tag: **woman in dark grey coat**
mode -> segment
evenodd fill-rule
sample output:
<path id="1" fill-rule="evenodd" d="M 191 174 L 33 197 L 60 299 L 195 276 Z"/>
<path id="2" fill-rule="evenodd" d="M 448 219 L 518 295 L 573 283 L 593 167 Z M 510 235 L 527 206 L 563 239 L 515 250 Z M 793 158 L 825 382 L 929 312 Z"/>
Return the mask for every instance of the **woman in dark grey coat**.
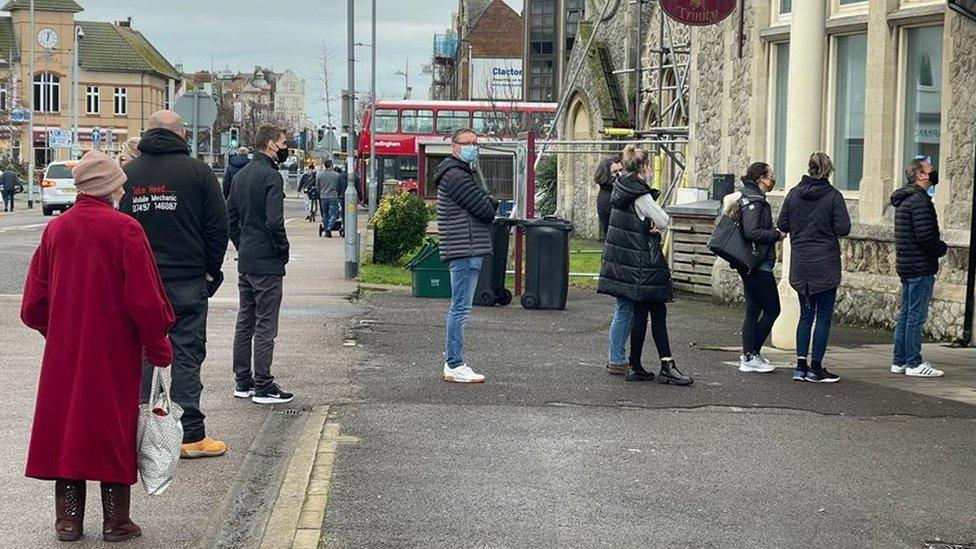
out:
<path id="1" fill-rule="evenodd" d="M 610 215 L 612 210 L 611 199 L 614 183 L 621 174 L 622 167 L 620 155 L 610 157 L 606 158 L 599 163 L 594 178 L 595 183 L 599 186 L 600 190 L 598 195 L 597 206 L 600 229 L 600 236 L 601 240 L 605 239 L 608 228 Z"/>
<path id="2" fill-rule="evenodd" d="M 667 260 L 661 246 L 661 230 L 667 226 L 668 217 L 654 200 L 657 193 L 647 185 L 648 173 L 648 153 L 631 145 L 623 150 L 622 161 L 625 173 L 614 185 L 610 221 L 603 253 L 598 292 L 616 297 L 618 301 L 618 308 L 633 308 L 634 314 L 630 334 L 631 345 L 627 381 L 649 381 L 655 379 L 654 374 L 645 370 L 641 362 L 642 351 L 650 315 L 653 338 L 661 361 L 661 369 L 657 378 L 660 383 L 688 385 L 694 381 L 676 368 L 670 347 L 666 324 L 667 302 L 673 300 L 673 286 Z M 612 354 L 615 343 L 615 334 L 622 326 L 611 326 L 610 342 Z"/>
<path id="3" fill-rule="evenodd" d="M 829 181 L 833 168 L 832 160 L 826 154 L 818 152 L 810 157 L 808 175 L 804 175 L 800 183 L 788 193 L 776 225 L 780 231 L 789 234 L 791 246 L 790 283 L 799 295 L 800 315 L 796 333 L 797 349 L 797 364 L 793 379 L 815 382 L 836 382 L 840 378 L 825 369 L 822 364 L 827 347 L 832 316 L 841 279 L 841 253 L 839 239 L 851 232 L 851 222 L 843 196 Z M 811 340 L 811 331 L 813 340 L 812 361 L 807 361 Z"/>

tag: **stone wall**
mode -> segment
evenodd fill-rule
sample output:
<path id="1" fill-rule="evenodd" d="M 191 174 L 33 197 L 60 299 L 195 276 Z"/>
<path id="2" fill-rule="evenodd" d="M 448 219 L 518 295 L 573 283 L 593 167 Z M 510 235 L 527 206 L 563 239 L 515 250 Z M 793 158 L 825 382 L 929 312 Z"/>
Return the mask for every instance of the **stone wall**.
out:
<path id="1" fill-rule="evenodd" d="M 948 63 L 944 78 L 947 83 L 948 92 L 943 97 L 943 112 L 949 115 L 943 126 L 949 129 L 942 141 L 946 151 L 940 169 L 940 174 L 943 179 L 951 182 L 951 192 L 944 210 L 946 226 L 967 231 L 970 227 L 973 204 L 973 183 L 974 157 L 976 147 L 976 92 L 976 33 L 976 23 L 948 9 L 945 27 L 948 33 L 947 41 L 948 45 L 944 54 Z M 944 197 L 937 197 L 937 203 Z"/>

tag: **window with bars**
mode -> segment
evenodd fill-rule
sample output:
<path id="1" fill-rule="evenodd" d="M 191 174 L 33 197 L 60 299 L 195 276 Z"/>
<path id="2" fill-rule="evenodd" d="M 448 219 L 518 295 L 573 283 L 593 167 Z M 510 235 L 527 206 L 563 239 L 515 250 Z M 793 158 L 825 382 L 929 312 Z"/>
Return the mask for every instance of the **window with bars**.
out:
<path id="1" fill-rule="evenodd" d="M 127 115 L 127 89 L 123 87 L 116 87 L 114 90 L 114 115 Z"/>
<path id="2" fill-rule="evenodd" d="M 86 113 L 90 115 L 98 115 L 100 112 L 100 90 L 98 86 L 87 86 L 86 91 Z"/>
<path id="3" fill-rule="evenodd" d="M 48 73 L 35 74 L 33 81 L 34 91 L 34 110 L 37 112 L 60 112 L 60 77 L 56 75 Z"/>

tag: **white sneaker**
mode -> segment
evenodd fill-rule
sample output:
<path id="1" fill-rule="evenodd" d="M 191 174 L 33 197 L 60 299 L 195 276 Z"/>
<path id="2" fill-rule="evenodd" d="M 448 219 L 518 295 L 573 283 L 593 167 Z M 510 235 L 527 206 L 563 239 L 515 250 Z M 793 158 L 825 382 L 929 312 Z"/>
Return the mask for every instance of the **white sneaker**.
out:
<path id="1" fill-rule="evenodd" d="M 892 364 L 890 368 L 890 372 L 893 374 L 905 374 L 907 369 L 907 367 L 903 365 L 898 365 Z"/>
<path id="2" fill-rule="evenodd" d="M 485 376 L 474 372 L 466 363 L 455 368 L 451 368 L 445 362 L 443 372 L 443 381 L 455 383 L 483 383 L 485 380 Z"/>
<path id="3" fill-rule="evenodd" d="M 743 354 L 740 358 L 740 362 L 739 371 L 753 373 L 765 373 L 772 372 L 776 369 L 771 363 L 765 362 L 758 356 L 753 356 L 749 361 Z"/>
<path id="4" fill-rule="evenodd" d="M 926 361 L 914 368 L 906 368 L 905 375 L 912 377 L 917 377 L 934 378 L 941 377 L 945 374 L 943 371 L 933 368 L 930 363 Z"/>

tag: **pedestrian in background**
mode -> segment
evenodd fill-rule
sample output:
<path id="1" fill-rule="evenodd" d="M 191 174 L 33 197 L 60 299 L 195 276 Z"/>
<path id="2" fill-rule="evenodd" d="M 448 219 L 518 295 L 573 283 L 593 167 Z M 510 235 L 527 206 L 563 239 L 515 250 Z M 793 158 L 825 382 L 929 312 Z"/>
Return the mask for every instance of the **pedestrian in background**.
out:
<path id="1" fill-rule="evenodd" d="M 839 381 L 840 377 L 830 372 L 823 366 L 838 289 L 841 281 L 841 252 L 839 238 L 851 234 L 851 221 L 842 193 L 830 184 L 829 178 L 834 169 L 831 158 L 819 151 L 811 156 L 808 163 L 808 175 L 804 175 L 799 184 L 788 193 L 777 221 L 778 230 L 790 236 L 791 252 L 789 282 L 799 296 L 800 314 L 796 333 L 797 349 L 797 362 L 793 380 L 830 383 Z M 809 356 L 812 336 L 812 356 Z"/>
<path id="2" fill-rule="evenodd" d="M 480 181 L 473 166 L 479 158 L 478 137 L 472 129 L 460 129 L 451 136 L 452 155 L 439 164 L 433 175 L 433 183 L 437 190 L 437 219 L 440 238 L 440 259 L 449 265 L 451 280 L 451 303 L 446 322 L 446 348 L 442 379 L 447 382 L 466 383 L 482 383 L 486 376 L 477 373 L 466 363 L 463 352 L 465 331 L 473 305 L 474 296 L 484 257 L 492 254 L 490 226 L 494 219 L 499 204 Z"/>
<path id="3" fill-rule="evenodd" d="M 896 269 L 901 281 L 901 305 L 894 335 L 893 359 L 890 371 L 896 374 L 903 374 L 913 377 L 942 377 L 944 372 L 933 367 L 922 355 L 923 330 L 934 288 L 935 276 L 939 270 L 939 259 L 946 255 L 948 247 L 941 237 L 936 211 L 929 191 L 938 183 L 938 174 L 927 157 L 919 156 L 906 169 L 907 185 L 892 193 L 891 202 L 896 209 L 895 215 Z"/>
<path id="4" fill-rule="evenodd" d="M 651 189 L 647 182 L 650 178 L 649 156 L 647 151 L 629 144 L 624 150 L 621 159 L 623 173 L 613 187 L 612 207 L 602 261 L 598 292 L 618 298 L 618 311 L 622 302 L 633 310 L 628 373 L 625 380 L 634 382 L 655 380 L 654 374 L 646 370 L 641 362 L 648 322 L 650 316 L 652 336 L 660 358 L 659 382 L 688 386 L 694 380 L 680 372 L 676 365 L 671 351 L 666 323 L 668 302 L 673 301 L 674 293 L 670 271 L 661 243 L 661 230 L 667 227 L 670 218 L 656 202 L 658 191 Z M 611 345 L 620 345 L 611 334 Z"/>
<path id="5" fill-rule="evenodd" d="M 742 330 L 742 341 L 743 353 L 740 359 L 739 371 L 761 373 L 772 372 L 775 368 L 762 354 L 762 347 L 772 331 L 773 326 L 781 311 L 777 284 L 773 273 L 776 260 L 775 244 L 786 236 L 774 227 L 771 207 L 766 198 L 766 194 L 774 189 L 776 181 L 773 169 L 766 163 L 758 162 L 750 165 L 746 174 L 741 179 L 743 185 L 740 193 L 734 193 L 726 197 L 725 207 L 726 211 L 737 209 L 743 235 L 746 241 L 752 243 L 764 258 L 758 267 L 750 270 L 740 268 L 738 272 L 743 282 L 746 312 Z"/>
<path id="6" fill-rule="evenodd" d="M 126 176 L 115 161 L 99 150 L 87 153 L 72 171 L 78 195 L 75 205 L 47 226 L 29 267 L 20 316 L 26 325 L 42 334 L 46 340 L 26 469 L 27 477 L 55 481 L 56 534 L 59 540 L 72 541 L 82 537 L 86 500 L 86 481 L 100 482 L 104 540 L 121 541 L 140 535 L 142 529 L 130 520 L 130 486 L 136 482 L 136 436 L 143 356 L 155 367 L 167 367 L 174 358 L 167 334 L 175 319 L 164 289 L 147 237 L 139 223 L 112 207 L 121 200 Z"/>
<path id="7" fill-rule="evenodd" d="M 206 354 L 208 302 L 223 280 L 222 266 L 228 243 L 227 211 L 218 180 L 210 167 L 191 156 L 182 118 L 174 111 L 162 110 L 150 115 L 148 126 L 138 145 L 141 154 L 124 167 L 127 176 L 126 195 L 121 204 L 121 211 L 134 217 L 146 231 L 168 296 L 176 313 L 176 322 L 170 334 L 174 353 L 171 396 L 184 410 L 181 420 L 183 435 L 181 458 L 217 457 L 227 451 L 226 443 L 207 436 L 201 402 L 202 391 L 201 370 Z M 148 400 L 150 394 L 151 370 L 148 364 L 144 371 L 143 397 Z"/>
<path id="8" fill-rule="evenodd" d="M 316 176 L 320 172 L 320 168 L 318 168 L 312 164 L 306 165 L 306 171 L 300 179 L 297 189 L 297 191 L 303 195 L 306 214 L 306 220 L 312 223 L 315 210 L 314 206 L 315 202 L 312 201 L 309 192 L 315 186 Z"/>
<path id="9" fill-rule="evenodd" d="M 284 223 L 284 182 L 278 167 L 288 158 L 285 130 L 270 126 L 259 128 L 255 143 L 258 150 L 251 162 L 238 173 L 227 203 L 230 223 L 230 237 L 239 255 L 239 309 L 233 347 L 233 368 L 236 380 L 235 398 L 249 398 L 256 404 L 289 403 L 295 396 L 281 389 L 271 371 L 283 292 L 283 279 L 290 249 Z"/>
<path id="10" fill-rule="evenodd" d="M 321 210 L 322 224 L 319 229 L 319 236 L 325 235 L 328 239 L 333 237 L 332 228 L 336 222 L 336 218 L 340 209 L 340 199 L 339 188 L 341 176 L 332 170 L 332 161 L 327 159 L 324 163 L 324 170 L 316 177 L 316 186 L 321 206 Z"/>
<path id="11" fill-rule="evenodd" d="M 611 199 L 614 183 L 621 174 L 622 166 L 619 155 L 615 155 L 604 159 L 599 163 L 594 178 L 594 182 L 598 185 L 600 190 L 598 195 L 597 208 L 600 227 L 600 239 L 605 240 L 612 208 L 611 203 Z"/>
<path id="12" fill-rule="evenodd" d="M 4 205 L 4 212 L 13 212 L 15 205 L 15 196 L 18 190 L 21 185 L 16 173 L 10 169 L 5 169 L 0 177 L 0 193 L 2 197 Z"/>
<path id="13" fill-rule="evenodd" d="M 140 141 L 140 137 L 134 137 L 128 139 L 121 147 L 120 156 L 119 154 L 120 165 L 123 167 L 140 155 L 140 151 L 138 149 L 138 145 Z"/>
<path id="14" fill-rule="evenodd" d="M 234 176 L 250 162 L 249 156 L 250 152 L 248 148 L 243 146 L 237 149 L 236 154 L 229 156 L 228 165 L 224 174 L 222 190 L 225 199 L 229 196 L 233 181 Z"/>

